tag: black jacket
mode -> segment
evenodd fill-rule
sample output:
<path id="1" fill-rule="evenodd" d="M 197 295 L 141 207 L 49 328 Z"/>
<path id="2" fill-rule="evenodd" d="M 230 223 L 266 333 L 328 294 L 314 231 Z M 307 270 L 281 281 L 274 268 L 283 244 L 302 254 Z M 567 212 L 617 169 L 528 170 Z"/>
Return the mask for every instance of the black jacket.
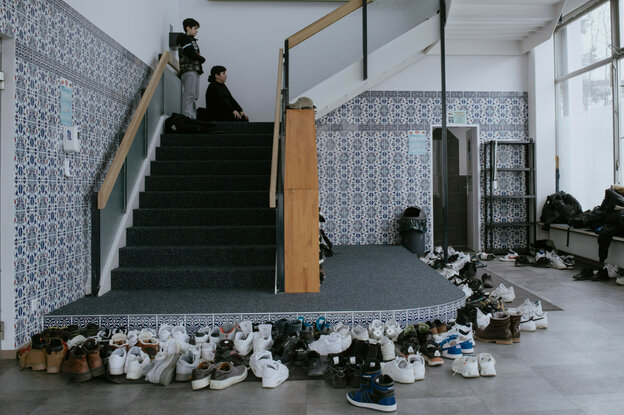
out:
<path id="1" fill-rule="evenodd" d="M 233 111 L 243 112 L 241 107 L 233 97 L 226 85 L 215 81 L 210 83 L 206 91 L 206 109 L 210 117 L 210 120 L 219 121 L 229 121 L 234 119 Z"/>
<path id="2" fill-rule="evenodd" d="M 180 73 L 195 71 L 202 75 L 203 72 L 201 64 L 205 63 L 205 58 L 201 56 L 197 41 L 194 37 L 184 34 L 180 34 L 177 39 L 177 43 L 179 47 L 178 54 L 179 52 L 180 69 Z"/>

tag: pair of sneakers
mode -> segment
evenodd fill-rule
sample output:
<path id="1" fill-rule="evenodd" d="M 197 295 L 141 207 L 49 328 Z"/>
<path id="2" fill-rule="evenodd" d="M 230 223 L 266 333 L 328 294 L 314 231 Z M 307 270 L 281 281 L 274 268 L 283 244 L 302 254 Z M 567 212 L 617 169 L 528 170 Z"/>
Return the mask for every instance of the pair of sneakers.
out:
<path id="1" fill-rule="evenodd" d="M 415 381 L 424 379 L 425 373 L 425 362 L 423 357 L 419 354 L 411 354 L 406 357 L 397 357 L 393 360 L 388 362 L 381 362 L 381 373 L 389 376 L 396 382 L 403 383 L 414 383 Z"/>
<path id="2" fill-rule="evenodd" d="M 495 364 L 496 362 L 492 355 L 488 353 L 481 353 L 476 356 L 463 356 L 453 361 L 452 368 L 454 374 L 460 373 L 464 378 L 473 378 L 481 376 L 486 377 L 496 376 Z"/>
<path id="3" fill-rule="evenodd" d="M 120 347 L 113 352 L 108 359 L 108 373 L 112 376 L 117 376 L 126 375 L 126 379 L 133 380 L 137 380 L 145 376 L 151 367 L 151 362 L 149 357 L 139 346 L 133 346 L 127 353 L 125 347 Z"/>
<path id="4" fill-rule="evenodd" d="M 500 298 L 503 302 L 507 303 L 509 302 L 513 302 L 515 298 L 514 286 L 506 287 L 502 282 L 499 286 L 490 292 L 489 296 L 496 299 Z"/>
<path id="5" fill-rule="evenodd" d="M 261 350 L 251 356 L 249 364 L 255 376 L 262 379 L 262 386 L 265 388 L 275 388 L 289 378 L 289 369 L 282 363 L 278 360 L 273 360 L 273 357 L 270 351 L 266 350 Z"/>
<path id="6" fill-rule="evenodd" d="M 379 361 L 372 360 L 364 362 L 361 367 L 360 384 L 360 389 L 350 391 L 346 395 L 347 401 L 354 406 L 386 412 L 392 412 L 397 410 L 393 379 L 389 376 L 381 373 L 381 369 Z"/>

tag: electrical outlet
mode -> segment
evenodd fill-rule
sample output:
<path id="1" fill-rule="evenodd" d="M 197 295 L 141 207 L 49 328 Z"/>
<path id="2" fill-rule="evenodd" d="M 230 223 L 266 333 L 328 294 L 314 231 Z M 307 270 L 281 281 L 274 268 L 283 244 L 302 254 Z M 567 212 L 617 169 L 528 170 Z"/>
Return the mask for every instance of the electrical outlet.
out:
<path id="1" fill-rule="evenodd" d="M 34 311 L 38 309 L 38 301 L 35 297 L 34 299 L 31 299 L 31 311 Z"/>

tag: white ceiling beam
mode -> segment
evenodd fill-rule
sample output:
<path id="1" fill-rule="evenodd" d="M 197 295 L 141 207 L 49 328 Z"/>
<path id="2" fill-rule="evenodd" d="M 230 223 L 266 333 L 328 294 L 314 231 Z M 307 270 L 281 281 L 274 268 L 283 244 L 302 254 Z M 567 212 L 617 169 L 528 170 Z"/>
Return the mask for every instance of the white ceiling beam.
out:
<path id="1" fill-rule="evenodd" d="M 479 5 L 467 5 L 455 3 L 453 5 L 452 14 L 449 15 L 449 20 L 453 19 L 462 20 L 468 18 L 489 18 L 493 19 L 502 18 L 507 18 L 511 16 L 518 18 L 531 18 L 547 16 L 552 16 L 556 6 L 539 4 L 535 5 L 503 4 Z"/>
<path id="2" fill-rule="evenodd" d="M 447 39 L 445 47 L 446 54 L 450 56 L 472 55 L 485 56 L 514 56 L 521 55 L 520 46 L 520 41 L 511 39 L 505 40 L 500 39 L 494 40 L 489 40 L 477 39 L 473 40 L 465 38 L 460 39 Z M 427 53 L 430 55 L 439 55 L 440 51 L 439 42 Z"/>

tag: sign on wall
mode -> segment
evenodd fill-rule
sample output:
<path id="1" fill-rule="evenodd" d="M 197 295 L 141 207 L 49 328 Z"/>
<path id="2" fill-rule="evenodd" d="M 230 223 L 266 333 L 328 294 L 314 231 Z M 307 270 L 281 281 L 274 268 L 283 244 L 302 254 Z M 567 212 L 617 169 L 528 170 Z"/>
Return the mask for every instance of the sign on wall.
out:
<path id="1" fill-rule="evenodd" d="M 425 131 L 418 130 L 408 131 L 408 155 L 422 155 L 426 154 L 427 146 L 427 135 Z"/>
<path id="2" fill-rule="evenodd" d="M 72 126 L 72 84 L 70 80 L 64 79 L 59 79 L 60 87 L 61 101 L 60 99 L 61 107 L 61 117 L 60 121 L 62 126 Z"/>

